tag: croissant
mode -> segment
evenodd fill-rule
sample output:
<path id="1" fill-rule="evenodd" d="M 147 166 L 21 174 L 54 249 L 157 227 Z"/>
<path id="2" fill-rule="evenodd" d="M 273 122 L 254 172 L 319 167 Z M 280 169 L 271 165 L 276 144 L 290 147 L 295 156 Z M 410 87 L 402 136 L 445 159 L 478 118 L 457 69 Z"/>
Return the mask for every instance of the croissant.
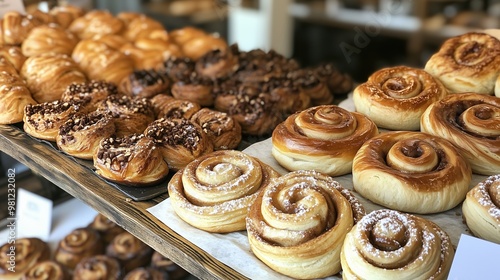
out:
<path id="1" fill-rule="evenodd" d="M 78 38 L 72 33 L 57 25 L 42 25 L 32 29 L 22 44 L 22 53 L 28 57 L 52 52 L 53 53 L 58 53 L 70 56 L 74 48 L 78 42 Z"/>
<path id="2" fill-rule="evenodd" d="M 118 34 L 123 31 L 124 27 L 123 21 L 118 18 L 114 17 L 110 12 L 102 10 L 94 10 L 89 12 L 78 18 L 74 19 L 68 28 L 68 30 L 75 34 L 81 39 L 87 39 L 91 38 L 95 36 L 113 34 Z"/>
<path id="3" fill-rule="evenodd" d="M 80 17 L 84 15 L 85 13 L 84 9 L 83 8 L 71 5 L 66 5 L 62 6 L 56 6 L 52 8 L 49 12 L 54 18 L 55 22 L 62 27 L 62 28 L 67 29 L 75 19 Z"/>
<path id="4" fill-rule="evenodd" d="M 37 103 L 32 97 L 30 92 L 21 77 L 16 73 L 12 74 L 6 71 L 0 71 L 0 124 L 11 124 L 21 122 L 24 116 L 24 109 L 28 104 L 33 105 Z M 15 73 L 15 68 L 11 70 Z"/>
<path id="5" fill-rule="evenodd" d="M 17 73 L 19 73 L 26 59 L 26 58 L 23 54 L 21 48 L 16 46 L 4 46 L 0 47 L 0 60 L 2 60 L 2 64 L 4 64 L 3 61 L 7 62 L 13 66 Z M 4 70 L 2 66 L 2 71 Z"/>
<path id="6" fill-rule="evenodd" d="M 20 46 L 25 39 L 33 28 L 41 24 L 41 22 L 37 21 L 32 16 L 24 15 L 16 11 L 11 11 L 4 14 L 0 21 L 0 45 Z"/>
<path id="7" fill-rule="evenodd" d="M 181 57 L 183 56 L 178 46 L 167 39 L 161 38 L 154 38 L 144 37 L 128 43 L 120 47 L 120 51 L 131 58 L 133 60 L 135 69 L 161 69 L 165 60 L 171 57 Z"/>

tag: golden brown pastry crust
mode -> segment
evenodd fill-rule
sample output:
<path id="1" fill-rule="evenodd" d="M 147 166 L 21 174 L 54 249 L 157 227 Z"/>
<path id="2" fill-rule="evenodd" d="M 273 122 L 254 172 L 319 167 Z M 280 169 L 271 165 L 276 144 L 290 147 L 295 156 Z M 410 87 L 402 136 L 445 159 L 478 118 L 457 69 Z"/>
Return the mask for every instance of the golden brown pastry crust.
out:
<path id="1" fill-rule="evenodd" d="M 66 268 L 60 264 L 56 262 L 51 260 L 40 262 L 27 271 L 25 275 L 22 278 L 22 280 L 70 280 L 71 276 Z"/>
<path id="2" fill-rule="evenodd" d="M 24 109 L 27 104 L 32 105 L 37 103 L 32 97 L 30 92 L 21 77 L 16 73 L 10 73 L 6 71 L 0 71 L 0 124 L 11 124 L 21 122 L 24 116 Z M 5 69 L 5 67 L 0 67 L 1 70 Z M 16 72 L 13 68 L 11 72 Z"/>
<path id="3" fill-rule="evenodd" d="M 245 230 L 245 218 L 248 212 L 248 208 L 253 202 L 262 188 L 269 184 L 271 179 L 279 177 L 278 173 L 268 165 L 253 157 L 239 151 L 226 150 L 213 152 L 200 157 L 187 165 L 184 169 L 177 172 L 168 184 L 168 190 L 173 209 L 179 217 L 192 226 L 210 232 L 217 232 L 221 233 Z"/>
<path id="4" fill-rule="evenodd" d="M 45 53 L 38 55 L 29 57 L 24 63 L 20 73 L 22 77 L 26 80 L 27 85 L 34 99 L 40 103 L 54 101 L 60 99 L 63 93 L 70 84 L 75 83 L 81 83 L 86 81 L 87 79 L 85 75 L 71 58 L 72 57 L 62 54 Z"/>
<path id="5" fill-rule="evenodd" d="M 185 27 L 173 30 L 169 33 L 171 38 L 176 44 L 181 45 L 194 38 L 200 37 L 202 36 L 206 36 L 206 33 L 202 30 L 191 26 L 187 26 Z"/>
<path id="6" fill-rule="evenodd" d="M 54 21 L 63 28 L 67 29 L 75 19 L 84 15 L 85 14 L 85 10 L 83 8 L 71 5 L 60 5 L 52 8 L 49 12 L 54 18 Z"/>
<path id="7" fill-rule="evenodd" d="M 98 213 L 93 220 L 88 226 L 89 227 L 99 232 L 99 233 L 103 239 L 105 244 L 107 244 L 112 241 L 113 238 L 119 234 L 125 231 L 124 229 L 117 224 L 112 221 L 102 214 Z"/>
<path id="8" fill-rule="evenodd" d="M 365 214 L 365 210 L 353 194 L 327 175 L 319 172 L 302 170 L 291 172 L 271 181 L 260 193 L 250 209 L 246 225 L 251 251 L 262 261 L 274 270 L 293 278 L 304 279 L 322 278 L 336 274 L 341 270 L 340 261 L 340 250 L 345 237 L 354 224 Z"/>
<path id="9" fill-rule="evenodd" d="M 135 69 L 161 69 L 165 60 L 171 57 L 181 57 L 183 56 L 178 46 L 169 40 L 167 35 L 163 36 L 157 31 L 149 36 L 158 36 L 153 38 L 148 37 L 140 38 L 134 41 L 127 43 L 120 47 L 120 51 L 122 52 L 133 60 Z"/>
<path id="10" fill-rule="evenodd" d="M 238 68 L 238 52 L 237 45 L 233 45 L 225 50 L 217 49 L 213 50 L 200 57 L 196 63 L 195 69 L 199 75 L 215 80 L 215 79 L 227 77 L 234 73 Z"/>
<path id="11" fill-rule="evenodd" d="M 123 272 L 120 264 L 116 258 L 110 257 L 106 255 L 96 255 L 94 256 L 90 256 L 82 259 L 75 268 L 73 274 L 73 280 L 90 280 L 113 279 L 119 279 L 123 276 Z"/>
<path id="12" fill-rule="evenodd" d="M 161 94 L 152 98 L 151 100 L 155 108 L 157 118 L 176 118 L 191 119 L 192 116 L 202 108 L 200 104 L 190 101 L 177 99 L 171 96 L 165 94 Z"/>
<path id="13" fill-rule="evenodd" d="M 58 246 L 54 254 L 54 260 L 71 270 L 75 268 L 79 262 L 83 260 L 84 258 L 104 253 L 104 245 L 101 237 L 96 230 L 88 228 L 76 228 L 59 241 Z"/>
<path id="14" fill-rule="evenodd" d="M 421 130 L 425 132 L 445 138 L 454 144 L 460 151 L 470 164 L 474 173 L 486 175 L 493 175 L 498 173 L 500 169 L 500 126 L 498 117 L 500 114 L 500 98 L 474 93 L 463 93 L 450 95 L 430 106 L 423 115 L 421 119 Z"/>
<path id="15" fill-rule="evenodd" d="M 58 53 L 70 56 L 74 48 L 78 42 L 78 38 L 72 33 L 62 27 L 55 25 L 42 25 L 32 29 L 22 44 L 22 53 L 27 57 L 48 53 Z"/>
<path id="16" fill-rule="evenodd" d="M 500 175 L 493 175 L 479 183 L 471 190 L 467 194 L 466 198 L 462 206 L 462 211 L 466 224 L 473 234 L 478 237 L 495 243 L 500 244 Z"/>
<path id="17" fill-rule="evenodd" d="M 431 221 L 412 215 L 384 209 L 371 212 L 358 222 L 347 235 L 343 244 L 341 258 L 343 272 L 342 275 L 343 279 L 446 279 L 454 256 L 454 250 L 447 234 Z"/>
<path id="18" fill-rule="evenodd" d="M 205 134 L 200 126 L 186 119 L 173 119 L 163 118 L 154 121 L 145 130 L 144 135 L 153 139 L 163 153 L 163 156 L 169 167 L 172 171 L 176 171 L 182 169 L 189 163 L 195 159 L 205 154 L 211 153 L 213 150 L 213 145 L 208 136 Z"/>
<path id="19" fill-rule="evenodd" d="M 419 130 L 420 126 L 420 117 L 428 106 L 446 96 L 448 93 L 442 83 L 423 70 L 404 66 L 397 66 L 379 70 L 372 74 L 368 79 L 368 81 L 356 87 L 353 93 L 353 100 L 357 111 L 364 114 L 375 122 L 379 127 L 394 130 Z"/>
<path id="20" fill-rule="evenodd" d="M 162 24 L 162 23 L 154 19 L 143 14 L 136 15 L 131 17 L 123 13 L 116 16 L 120 19 L 127 17 L 125 27 L 122 34 L 127 40 L 132 42 L 142 38 L 147 37 L 154 31 L 165 31 L 165 29 Z"/>
<path id="21" fill-rule="evenodd" d="M 354 189 L 362 196 L 388 208 L 401 211 L 424 214 L 441 212 L 451 209 L 463 201 L 467 192 L 472 177 L 470 166 L 455 147 L 445 139 L 420 132 L 413 132 L 400 131 L 383 133 L 365 142 L 355 156 L 352 169 Z"/>
<path id="22" fill-rule="evenodd" d="M 479 33 L 471 32 L 459 36 L 453 37 L 445 41 L 438 52 L 430 58 L 425 66 L 425 70 L 440 80 L 452 93 L 473 92 L 490 95 L 493 94 L 496 80 L 500 74 L 500 41 L 496 38 L 485 33 Z"/>
<path id="23" fill-rule="evenodd" d="M 75 34 L 81 39 L 88 39 L 99 35 L 118 34 L 122 32 L 124 28 L 124 24 L 122 20 L 113 16 L 110 12 L 103 10 L 93 10 L 88 12 L 84 15 L 73 20 L 68 29 L 70 31 Z"/>
<path id="24" fill-rule="evenodd" d="M 234 119 L 225 113 L 206 108 L 203 108 L 194 114 L 191 118 L 192 121 L 198 124 L 209 137 L 214 145 L 214 150 L 224 150 L 235 149 L 240 143 L 242 138 L 241 127 Z"/>
<path id="25" fill-rule="evenodd" d="M 180 45 L 182 53 L 187 57 L 194 60 L 198 60 L 204 55 L 209 52 L 217 49 L 224 50 L 228 48 L 226 41 L 223 39 L 214 35 L 208 34 L 203 36 L 195 37 Z"/>
<path id="26" fill-rule="evenodd" d="M 22 14 L 16 11 L 11 11 L 4 14 L 0 21 L 0 45 L 20 46 L 27 36 L 30 31 L 35 27 L 43 23 L 32 16 Z"/>
<path id="27" fill-rule="evenodd" d="M 96 169 L 96 173 L 108 180 L 121 184 L 137 187 L 153 185 L 158 183 L 164 180 L 168 174 L 169 170 L 167 163 L 166 163 L 160 150 L 151 138 L 144 137 L 143 135 L 132 135 L 117 138 L 113 136 L 112 137 L 103 139 L 93 157 L 94 166 Z"/>
<path id="28" fill-rule="evenodd" d="M 277 125 L 272 134 L 272 154 L 277 161 L 288 170 L 311 169 L 335 176 L 351 173 L 353 158 L 364 142 L 378 134 L 378 129 L 372 121 L 362 114 L 348 111 L 335 105 L 323 105 L 310 108 L 292 115 L 283 122 Z"/>
<path id="29" fill-rule="evenodd" d="M 167 273 L 161 270 L 151 267 L 138 267 L 125 275 L 124 280 L 160 280 L 169 279 Z"/>
<path id="30" fill-rule="evenodd" d="M 16 46 L 3 46 L 1 47 L 0 48 L 0 58 L 2 61 L 4 60 L 8 62 L 14 67 L 18 74 L 21 70 L 22 66 L 27 58 L 23 55 L 21 48 Z M 3 72 L 3 68 L 2 66 L 2 70 Z"/>
<path id="31" fill-rule="evenodd" d="M 151 259 L 153 251 L 149 246 L 133 235 L 127 232 L 123 232 L 115 237 L 110 244 L 106 247 L 106 255 L 117 259 L 120 263 L 125 273 L 127 273 L 136 268 L 148 265 Z"/>
<path id="32" fill-rule="evenodd" d="M 50 248 L 45 242 L 37 238 L 20 238 L 15 240 L 15 250 L 13 253 L 11 249 L 14 244 L 5 243 L 0 248 L 0 278 L 8 280 L 13 279 L 21 279 L 24 273 L 25 273 L 39 262 L 45 261 L 50 259 Z M 12 254 L 15 254 L 14 266 L 15 270 L 14 272 L 8 269 L 12 266 L 10 262 Z"/>

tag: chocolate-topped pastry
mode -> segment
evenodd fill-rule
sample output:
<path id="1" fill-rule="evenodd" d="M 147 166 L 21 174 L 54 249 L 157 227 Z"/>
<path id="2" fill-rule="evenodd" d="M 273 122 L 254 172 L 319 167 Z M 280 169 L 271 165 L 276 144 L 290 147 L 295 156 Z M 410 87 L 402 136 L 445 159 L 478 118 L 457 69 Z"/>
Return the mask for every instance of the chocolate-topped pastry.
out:
<path id="1" fill-rule="evenodd" d="M 323 82 L 327 85 L 330 91 L 334 95 L 340 95 L 349 93 L 354 87 L 354 83 L 352 77 L 346 73 L 342 73 L 331 63 L 326 63 L 318 66 L 312 69 L 315 75 Z"/>
<path id="2" fill-rule="evenodd" d="M 190 75 L 195 69 L 195 62 L 188 58 L 183 58 L 171 57 L 164 61 L 163 70 L 165 75 L 174 81 Z"/>
<path id="3" fill-rule="evenodd" d="M 278 53 L 273 50 L 271 50 L 267 53 L 259 49 L 246 52 L 240 52 L 239 59 L 239 67 L 236 73 L 236 76 L 238 80 L 246 82 L 266 82 L 272 77 L 279 77 L 283 76 L 287 73 L 298 69 L 299 67 L 298 63 L 293 59 L 289 59 Z"/>
<path id="4" fill-rule="evenodd" d="M 123 280 L 161 280 L 170 279 L 167 273 L 166 272 L 156 268 L 150 267 L 139 267 L 135 269 L 126 274 L 126 275 Z"/>
<path id="5" fill-rule="evenodd" d="M 276 108 L 285 114 L 289 114 L 309 108 L 311 104 L 311 99 L 309 95 L 305 93 L 303 89 L 295 83 L 293 79 L 289 78 L 272 78 L 267 82 L 262 84 L 262 92 L 270 93 L 276 103 Z"/>
<path id="6" fill-rule="evenodd" d="M 262 92 L 261 85 L 257 83 L 243 83 L 237 80 L 230 79 L 225 81 L 219 81 L 215 83 L 214 82 L 213 93 L 215 97 L 214 104 L 214 108 L 219 111 L 224 112 L 228 112 L 233 105 L 237 102 L 237 96 L 245 96 L 254 97 Z"/>
<path id="7" fill-rule="evenodd" d="M 125 79 L 123 79 L 120 85 L 121 90 L 125 93 L 132 96 L 143 97 L 149 98 L 162 93 L 168 93 L 169 91 L 170 81 L 166 77 L 155 70 L 135 70 Z"/>
<path id="8" fill-rule="evenodd" d="M 202 106 L 208 107 L 213 105 L 214 101 L 214 96 L 212 93 L 212 81 L 209 79 L 199 75 L 195 72 L 193 72 L 188 76 L 184 76 L 176 81 L 175 82 L 172 87 L 171 92 L 174 97 L 178 99 L 187 100 L 198 103 Z"/>
<path id="9" fill-rule="evenodd" d="M 214 150 L 220 150 L 233 149 L 237 147 L 241 141 L 242 137 L 240 124 L 226 113 L 217 111 L 207 108 L 203 108 L 192 116 L 191 120 L 200 125 L 203 130 L 210 138 L 214 145 Z"/>
<path id="10" fill-rule="evenodd" d="M 326 83 L 316 76 L 313 71 L 307 70 L 299 70 L 288 74 L 289 78 L 294 80 L 294 83 L 299 87 L 311 98 L 311 102 L 313 106 L 322 105 L 328 105 L 333 103 L 334 97 L 331 93 Z"/>
<path id="11" fill-rule="evenodd" d="M 146 137 L 149 137 L 153 139 L 161 149 L 164 158 L 167 162 L 170 169 L 176 171 L 185 167 L 190 162 L 202 155 L 213 151 L 213 145 L 209 138 L 199 125 L 191 121 L 184 119 L 173 119 L 163 118 L 155 121 L 148 126 L 144 133 Z"/>
<path id="12" fill-rule="evenodd" d="M 171 96 L 164 94 L 158 94 L 150 100 L 154 107 L 155 113 L 157 119 L 164 118 L 177 118 L 190 119 L 192 115 L 201 109 L 201 107 L 198 103 L 186 100 L 177 99 Z"/>
<path id="13" fill-rule="evenodd" d="M 85 99 L 89 99 L 90 103 L 90 107 L 89 110 L 93 110 L 97 109 L 97 105 L 111 95 L 118 95 L 118 90 L 115 84 L 113 83 L 102 80 L 94 80 L 89 82 L 77 83 L 73 83 L 66 88 L 62 95 L 61 100 L 65 102 L 71 102 L 74 100 Z"/>
<path id="14" fill-rule="evenodd" d="M 220 78 L 226 77 L 230 75 L 235 72 L 238 68 L 238 60 L 239 50 L 237 45 L 233 44 L 228 48 L 224 50 L 218 49 L 213 50 L 207 53 L 198 60 L 195 67 L 198 74 L 205 77 L 209 78 L 213 80 Z"/>
<path id="15" fill-rule="evenodd" d="M 155 117 L 153 107 L 150 101 L 145 98 L 135 98 L 125 95 L 111 95 L 98 106 L 98 110 L 105 112 L 109 112 L 115 121 L 117 136 L 123 136 L 142 133 L 147 126 L 153 121 Z"/>
<path id="16" fill-rule="evenodd" d="M 170 280 L 178 280 L 183 278 L 188 275 L 188 272 L 168 258 L 167 258 L 160 253 L 156 251 L 155 251 L 152 256 L 151 261 L 151 267 L 159 269 L 163 271 L 167 272 L 168 275 Z"/>

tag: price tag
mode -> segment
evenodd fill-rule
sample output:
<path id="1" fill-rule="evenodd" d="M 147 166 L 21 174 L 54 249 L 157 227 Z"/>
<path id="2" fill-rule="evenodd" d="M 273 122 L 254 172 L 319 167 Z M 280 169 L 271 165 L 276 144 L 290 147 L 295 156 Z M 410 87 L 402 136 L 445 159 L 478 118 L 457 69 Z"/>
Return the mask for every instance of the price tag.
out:
<path id="1" fill-rule="evenodd" d="M 18 238 L 27 237 L 37 237 L 45 241 L 47 241 L 50 235 L 52 220 L 52 211 L 53 203 L 51 200 L 38 195 L 21 188 L 18 189 L 17 206 L 17 236 Z"/>
<path id="2" fill-rule="evenodd" d="M 3 17 L 4 14 L 11 11 L 17 11 L 24 14 L 25 12 L 25 8 L 22 0 L 0 0 L 0 17 Z"/>

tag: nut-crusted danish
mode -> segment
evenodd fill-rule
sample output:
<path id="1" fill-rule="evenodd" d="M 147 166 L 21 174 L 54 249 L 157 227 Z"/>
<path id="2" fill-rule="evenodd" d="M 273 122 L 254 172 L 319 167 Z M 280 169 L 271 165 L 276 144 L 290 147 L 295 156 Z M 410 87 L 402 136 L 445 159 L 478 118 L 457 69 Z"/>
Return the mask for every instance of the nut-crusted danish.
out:
<path id="1" fill-rule="evenodd" d="M 451 209 L 463 201 L 467 192 L 472 176 L 470 166 L 455 147 L 445 139 L 420 132 L 399 131 L 383 133 L 365 142 L 355 156 L 352 169 L 354 189 L 362 196 L 376 203 L 395 210 L 424 214 L 441 212 Z"/>
<path id="2" fill-rule="evenodd" d="M 139 97 L 151 98 L 158 94 L 164 94 L 169 93 L 170 89 L 170 81 L 164 76 L 154 70 L 135 70 L 127 78 L 122 80 L 120 87 L 121 91 L 129 95 Z"/>
<path id="3" fill-rule="evenodd" d="M 178 99 L 164 94 L 160 94 L 152 98 L 151 100 L 155 108 L 157 118 L 178 118 L 189 119 L 197 112 L 202 108 L 200 104 L 191 101 Z"/>
<path id="4" fill-rule="evenodd" d="M 345 237 L 354 224 L 364 216 L 365 212 L 364 208 L 350 191 L 345 189 L 328 175 L 314 171 L 295 171 L 272 180 L 260 193 L 252 205 L 247 218 L 246 226 L 251 250 L 263 262 L 276 271 L 294 278 L 305 279 L 320 278 L 333 275 L 341 271 L 340 258 L 341 248 Z"/>
<path id="5" fill-rule="evenodd" d="M 192 115 L 191 120 L 201 126 L 203 130 L 210 138 L 214 145 L 214 150 L 223 150 L 234 149 L 238 146 L 242 139 L 241 128 L 238 122 L 226 113 L 217 111 L 208 108 L 204 108 Z"/>
<path id="6" fill-rule="evenodd" d="M 471 92 L 490 95 L 494 93 L 496 80 L 500 74 L 500 41 L 496 38 L 485 33 L 478 33 L 472 32 L 451 38 L 444 42 L 439 51 L 430 58 L 425 66 L 425 70 L 440 80 L 452 93 Z"/>
<path id="7" fill-rule="evenodd" d="M 24 55 L 28 57 L 50 52 L 64 54 L 70 56 L 74 48 L 78 42 L 78 38 L 72 33 L 62 27 L 55 25 L 44 25 L 33 28 L 30 32 L 27 37 L 23 42 L 21 47 Z"/>
<path id="8" fill-rule="evenodd" d="M 6 71 L 0 70 L 0 124 L 11 124 L 21 122 L 24 116 L 24 108 L 28 105 L 33 105 L 37 103 L 32 97 L 30 92 L 22 79 L 15 71 L 12 66 L 12 74 Z"/>
<path id="9" fill-rule="evenodd" d="M 106 247 L 106 255 L 116 258 L 120 263 L 125 273 L 126 273 L 136 268 L 148 265 L 151 259 L 153 251 L 149 246 L 133 235 L 128 232 L 123 232 L 115 237 L 110 244 Z"/>
<path id="10" fill-rule="evenodd" d="M 311 106 L 311 97 L 291 78 L 274 78 L 262 84 L 262 91 L 270 94 L 272 98 L 276 102 L 275 105 L 276 109 L 282 112 L 286 115 L 301 111 Z"/>
<path id="11" fill-rule="evenodd" d="M 101 237 L 97 231 L 89 228 L 77 228 L 72 231 L 63 238 L 59 243 L 54 255 L 54 260 L 63 265 L 71 270 L 75 268 L 79 262 L 85 258 L 104 253 L 104 245 Z"/>
<path id="12" fill-rule="evenodd" d="M 119 234 L 125 231 L 124 229 L 117 224 L 112 221 L 102 214 L 100 213 L 95 216 L 95 217 L 92 221 L 88 226 L 89 227 L 99 232 L 99 233 L 103 239 L 104 243 L 107 244 L 112 241 L 113 238 Z"/>
<path id="13" fill-rule="evenodd" d="M 476 185 L 473 189 L 469 191 L 462 206 L 462 212 L 466 223 L 468 227 L 475 236 L 500 244 L 500 175 L 493 175 Z"/>
<path id="14" fill-rule="evenodd" d="M 444 86 L 439 81 L 423 70 L 404 66 L 396 66 L 398 67 L 385 68 L 375 72 L 369 77 L 368 81 L 355 88 L 353 95 L 353 100 L 357 111 L 364 114 L 371 119 L 380 127 L 395 130 L 419 130 L 420 126 L 420 117 L 431 104 L 445 97 L 448 93 Z"/>
<path id="15" fill-rule="evenodd" d="M 38 263 L 28 270 L 20 280 L 71 280 L 70 274 L 66 268 L 60 264 L 54 261 L 50 260 L 46 260 Z"/>
<path id="16" fill-rule="evenodd" d="M 168 190 L 173 209 L 180 218 L 194 227 L 210 232 L 233 232 L 245 229 L 245 218 L 248 212 L 248 208 L 253 202 L 261 189 L 269 183 L 271 179 L 279 177 L 278 173 L 265 163 L 240 151 L 227 150 L 210 153 L 198 158 L 187 165 L 184 169 L 177 172 L 168 184 Z"/>
<path id="17" fill-rule="evenodd" d="M 289 170 L 311 169 L 335 176 L 351 173 L 353 159 L 356 153 L 363 143 L 378 134 L 378 129 L 372 121 L 362 114 L 348 111 L 335 105 L 323 105 L 321 106 L 313 107 L 289 116 L 285 121 L 277 125 L 272 134 L 272 155 L 282 166 Z"/>
<path id="18" fill-rule="evenodd" d="M 412 215 L 390 210 L 376 210 L 368 214 L 357 223 L 347 235 L 343 244 L 341 258 L 343 272 L 342 275 L 343 279 L 403 279 L 407 280 L 414 279 L 446 279 L 454 256 L 454 250 L 447 233 L 440 229 L 439 226 L 428 220 Z"/>
<path id="19" fill-rule="evenodd" d="M 213 144 L 208 136 L 203 131 L 199 125 L 185 119 L 161 118 L 150 124 L 145 130 L 144 135 L 153 139 L 160 149 L 166 162 L 168 163 L 169 169 L 176 171 L 182 169 L 189 163 L 195 159 L 203 155 L 213 151 Z"/>
<path id="20" fill-rule="evenodd" d="M 66 88 L 61 97 L 61 101 L 66 102 L 74 102 L 78 100 L 88 100 L 89 104 L 89 111 L 96 110 L 99 104 L 106 99 L 109 95 L 117 95 L 118 93 L 117 87 L 112 83 L 107 82 L 102 80 L 98 81 L 94 80 L 95 81 L 91 81 L 80 83 L 73 83 Z"/>
<path id="21" fill-rule="evenodd" d="M 59 149 L 72 156 L 83 159 L 92 159 L 95 152 L 98 150 L 100 141 L 115 134 L 116 130 L 115 122 L 108 114 L 98 111 L 94 111 L 86 114 L 76 114 L 72 116 L 60 126 L 59 132 L 56 138 L 56 142 Z"/>
<path id="22" fill-rule="evenodd" d="M 202 56 L 196 63 L 195 69 L 199 75 L 209 78 L 213 80 L 221 78 L 227 77 L 235 72 L 238 68 L 238 45 L 233 45 L 225 50 L 216 49 L 209 52 Z"/>
<path id="23" fill-rule="evenodd" d="M 195 71 L 195 62 L 190 59 L 185 57 L 181 58 L 173 56 L 169 58 L 165 61 L 161 70 L 165 75 L 174 81 L 185 78 L 190 76 L 193 71 Z"/>
<path id="24" fill-rule="evenodd" d="M 199 75 L 193 72 L 187 77 L 183 77 L 183 79 L 176 80 L 172 86 L 171 93 L 176 99 L 186 100 L 198 103 L 202 106 L 207 107 L 214 105 L 214 96 L 212 93 L 212 81 Z"/>
<path id="25" fill-rule="evenodd" d="M 97 255 L 91 256 L 82 259 L 75 268 L 73 274 L 73 280 L 103 280 L 101 279 L 117 280 L 122 278 L 124 273 L 117 259 L 106 255 Z"/>
<path id="26" fill-rule="evenodd" d="M 445 138 L 454 144 L 460 151 L 470 164 L 474 173 L 486 175 L 494 175 L 499 173 L 500 165 L 500 98 L 475 93 L 452 94 L 443 99 L 431 105 L 422 116 L 421 121 L 421 130 L 425 132 Z"/>
<path id="27" fill-rule="evenodd" d="M 20 280 L 26 272 L 40 262 L 45 261 L 50 259 L 50 249 L 47 243 L 37 238 L 20 238 L 15 240 L 15 250 L 11 250 L 13 245 L 8 243 L 3 244 L 0 248 L 0 278 L 8 280 L 13 279 Z M 11 262 L 12 260 L 11 255 L 15 258 L 13 262 L 14 271 L 9 270 L 12 266 Z"/>
<path id="28" fill-rule="evenodd" d="M 161 152 L 152 139 L 141 135 L 134 135 L 120 137 L 112 137 L 103 139 L 93 157 L 94 165 L 96 169 L 96 173 L 109 180 L 120 184 L 136 186 L 134 187 L 153 185 L 165 179 L 169 171 L 168 165 L 165 161 Z"/>

